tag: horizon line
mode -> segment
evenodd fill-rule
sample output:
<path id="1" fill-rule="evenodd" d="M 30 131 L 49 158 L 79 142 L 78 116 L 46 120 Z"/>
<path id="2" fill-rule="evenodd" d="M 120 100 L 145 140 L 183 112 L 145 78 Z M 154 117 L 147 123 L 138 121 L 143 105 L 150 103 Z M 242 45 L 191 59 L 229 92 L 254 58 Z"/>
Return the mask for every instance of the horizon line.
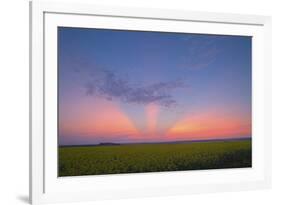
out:
<path id="1" fill-rule="evenodd" d="M 180 143 L 184 143 L 201 142 L 220 141 L 230 141 L 245 140 L 249 140 L 253 138 L 248 136 L 247 137 L 227 138 L 222 138 L 206 139 L 182 140 L 164 141 L 158 141 L 144 142 L 146 141 L 140 142 L 115 142 L 105 141 L 97 143 L 81 144 L 58 144 L 58 147 L 77 146 L 94 146 L 113 145 L 121 145 L 140 144 L 157 144 Z"/>

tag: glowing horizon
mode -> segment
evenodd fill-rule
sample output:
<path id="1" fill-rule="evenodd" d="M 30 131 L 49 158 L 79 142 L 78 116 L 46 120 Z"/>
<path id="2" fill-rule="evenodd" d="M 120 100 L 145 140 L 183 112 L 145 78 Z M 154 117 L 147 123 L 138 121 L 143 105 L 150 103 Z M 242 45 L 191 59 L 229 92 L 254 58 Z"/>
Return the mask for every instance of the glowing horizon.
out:
<path id="1" fill-rule="evenodd" d="M 118 31 L 98 29 L 65 28 L 59 28 L 59 83 L 58 87 L 59 95 L 59 115 L 58 132 L 60 145 L 96 144 L 104 142 L 120 143 L 141 142 L 158 142 L 236 138 L 251 137 L 251 38 L 239 36 L 225 36 L 146 32 Z"/>

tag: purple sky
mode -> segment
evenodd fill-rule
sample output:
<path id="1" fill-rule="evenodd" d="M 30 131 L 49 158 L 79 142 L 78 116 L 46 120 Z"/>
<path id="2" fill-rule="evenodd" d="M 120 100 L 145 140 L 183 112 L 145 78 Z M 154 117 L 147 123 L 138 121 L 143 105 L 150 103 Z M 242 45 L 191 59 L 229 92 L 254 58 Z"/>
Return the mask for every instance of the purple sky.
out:
<path id="1" fill-rule="evenodd" d="M 245 137 L 251 136 L 251 37 L 240 36 L 201 35 L 176 33 L 124 31 L 59 27 L 58 31 L 59 67 L 59 144 L 93 144 L 103 142 L 128 142 L 161 141 L 222 138 Z"/>

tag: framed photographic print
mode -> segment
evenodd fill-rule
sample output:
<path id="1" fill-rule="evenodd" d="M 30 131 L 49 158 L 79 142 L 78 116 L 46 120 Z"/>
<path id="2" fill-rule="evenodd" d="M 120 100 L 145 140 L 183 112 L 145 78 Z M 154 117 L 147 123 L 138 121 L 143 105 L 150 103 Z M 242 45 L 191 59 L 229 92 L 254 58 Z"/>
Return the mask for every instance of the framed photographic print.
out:
<path id="1" fill-rule="evenodd" d="M 30 107 L 30 198 L 32 204 L 75 201 L 196 193 L 244 190 L 270 187 L 271 179 L 271 123 L 271 97 L 270 78 L 271 72 L 270 17 L 248 15 L 224 14 L 153 9 L 106 7 L 92 5 L 42 2 L 31 2 L 30 7 L 31 20 L 30 35 Z"/>

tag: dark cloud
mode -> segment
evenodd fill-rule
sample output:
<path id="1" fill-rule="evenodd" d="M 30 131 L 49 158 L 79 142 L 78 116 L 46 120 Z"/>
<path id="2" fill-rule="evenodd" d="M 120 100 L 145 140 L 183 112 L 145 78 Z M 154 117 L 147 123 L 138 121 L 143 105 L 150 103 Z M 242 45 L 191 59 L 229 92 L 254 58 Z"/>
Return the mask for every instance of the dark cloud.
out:
<path id="1" fill-rule="evenodd" d="M 66 68 L 73 71 L 73 75 L 79 79 L 83 79 L 86 81 L 81 82 L 85 90 L 85 94 L 89 96 L 94 95 L 102 96 L 108 100 L 112 100 L 117 99 L 123 102 L 139 104 L 145 105 L 153 102 L 165 107 L 170 107 L 176 105 L 177 103 L 176 99 L 172 96 L 173 91 L 178 89 L 187 87 L 185 83 L 181 80 L 170 81 L 166 82 L 157 82 L 152 84 L 146 85 L 138 85 L 134 83 L 125 77 L 121 78 L 111 71 L 105 68 L 100 66 L 91 59 L 78 58 L 73 55 L 72 60 L 72 66 Z"/>
<path id="2" fill-rule="evenodd" d="M 127 80 L 121 79 L 117 77 L 114 73 L 107 70 L 100 71 L 93 75 L 94 77 L 85 86 L 87 95 L 99 95 L 104 97 L 109 100 L 118 99 L 124 102 L 130 103 L 141 104 L 157 103 L 162 106 L 169 107 L 176 105 L 177 103 L 171 94 L 172 91 L 176 89 L 186 87 L 184 83 L 180 80 L 167 82 L 160 82 L 144 86 L 140 86 L 132 84 Z"/>

